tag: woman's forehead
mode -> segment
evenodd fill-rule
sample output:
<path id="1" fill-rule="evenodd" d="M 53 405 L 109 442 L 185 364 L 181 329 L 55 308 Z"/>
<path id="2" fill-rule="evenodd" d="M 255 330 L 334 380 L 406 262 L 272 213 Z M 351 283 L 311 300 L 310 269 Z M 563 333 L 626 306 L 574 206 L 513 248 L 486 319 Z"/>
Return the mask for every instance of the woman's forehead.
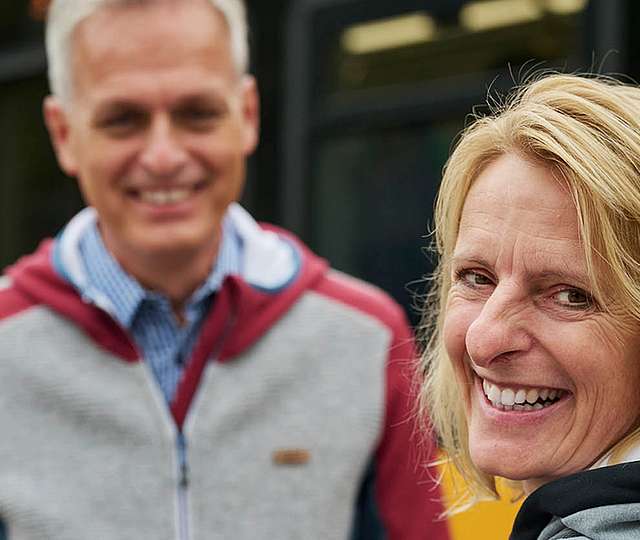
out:
<path id="1" fill-rule="evenodd" d="M 463 206 L 454 253 L 454 258 L 488 258 L 496 260 L 507 257 L 525 259 L 521 261 L 543 273 L 566 273 L 567 269 L 578 265 L 586 271 L 576 209 L 571 194 L 546 168 L 532 164 L 516 156 L 506 155 L 487 166 L 472 185 Z"/>
<path id="2" fill-rule="evenodd" d="M 499 220 L 513 214 L 533 223 L 556 222 L 558 227 L 574 226 L 577 232 L 578 225 L 576 206 L 572 195 L 566 183 L 558 179 L 550 168 L 530 162 L 514 154 L 506 154 L 489 163 L 471 184 L 464 201 L 460 222 L 462 227 L 466 221 L 481 222 L 483 214 L 492 215 Z"/>

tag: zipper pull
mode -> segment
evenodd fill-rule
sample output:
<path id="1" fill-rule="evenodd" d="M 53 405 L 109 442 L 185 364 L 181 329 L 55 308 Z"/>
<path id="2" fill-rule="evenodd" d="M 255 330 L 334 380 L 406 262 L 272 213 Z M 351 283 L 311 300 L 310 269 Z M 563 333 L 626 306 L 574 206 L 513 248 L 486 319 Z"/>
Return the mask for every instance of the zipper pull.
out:
<path id="1" fill-rule="evenodd" d="M 180 467 L 180 480 L 179 484 L 181 488 L 185 489 L 188 487 L 189 483 L 189 474 L 188 467 L 186 463 L 182 463 Z"/>
<path id="2" fill-rule="evenodd" d="M 186 439 L 183 433 L 179 431 L 178 438 L 178 447 L 179 469 L 179 486 L 182 488 L 187 488 L 189 484 L 189 470 L 187 460 L 187 446 Z"/>

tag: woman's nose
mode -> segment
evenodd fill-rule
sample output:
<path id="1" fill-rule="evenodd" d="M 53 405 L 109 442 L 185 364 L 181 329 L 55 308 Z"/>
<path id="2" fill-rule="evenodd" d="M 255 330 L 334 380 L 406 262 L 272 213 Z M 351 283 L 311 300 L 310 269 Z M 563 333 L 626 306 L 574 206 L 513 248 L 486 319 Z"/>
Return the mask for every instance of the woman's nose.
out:
<path id="1" fill-rule="evenodd" d="M 530 350 L 532 339 L 529 329 L 531 323 L 528 311 L 528 304 L 524 295 L 520 295 L 515 287 L 507 285 L 503 286 L 499 284 L 485 303 L 475 320 L 469 325 L 465 338 L 466 350 L 473 364 L 482 367 L 488 367 L 493 361 L 504 360 L 518 353 Z"/>

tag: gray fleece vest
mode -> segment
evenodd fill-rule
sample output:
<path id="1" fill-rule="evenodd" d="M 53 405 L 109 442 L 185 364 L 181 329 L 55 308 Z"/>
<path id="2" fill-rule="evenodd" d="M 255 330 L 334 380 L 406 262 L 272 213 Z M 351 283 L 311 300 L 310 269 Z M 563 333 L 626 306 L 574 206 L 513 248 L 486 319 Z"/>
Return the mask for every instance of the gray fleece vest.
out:
<path id="1" fill-rule="evenodd" d="M 151 372 L 126 333 L 112 320 L 108 303 L 83 303 L 71 283 L 82 283 L 83 271 L 76 246 L 84 228 L 96 217 L 90 208 L 78 214 L 55 242 L 45 242 L 38 251 L 6 271 L 11 280 L 0 283 L 0 540 L 4 529 L 10 540 L 237 540 L 261 538 L 290 540 L 447 540 L 447 525 L 437 519 L 442 510 L 438 489 L 424 464 L 432 461 L 434 448 L 427 440 L 418 453 L 412 435 L 410 378 L 415 368 L 411 336 L 401 309 L 379 290 L 338 273 L 285 232 L 258 226 L 241 208 L 233 205 L 229 212 L 243 241 L 245 258 L 242 276 L 229 276 L 216 296 L 172 405 L 168 408 Z"/>
<path id="2" fill-rule="evenodd" d="M 209 362 L 185 423 L 189 461 L 189 488 L 181 495 L 174 422 L 145 362 L 127 363 L 101 350 L 74 325 L 44 307 L 34 307 L 0 323 L 0 431 L 5 442 L 0 447 L 0 514 L 7 524 L 10 540 L 96 540 L 255 539 L 347 539 L 357 487 L 380 431 L 384 406 L 384 372 L 390 333 L 381 323 L 355 310 L 309 291 L 256 345 L 229 363 Z M 303 459 L 282 459 L 302 452 Z"/>

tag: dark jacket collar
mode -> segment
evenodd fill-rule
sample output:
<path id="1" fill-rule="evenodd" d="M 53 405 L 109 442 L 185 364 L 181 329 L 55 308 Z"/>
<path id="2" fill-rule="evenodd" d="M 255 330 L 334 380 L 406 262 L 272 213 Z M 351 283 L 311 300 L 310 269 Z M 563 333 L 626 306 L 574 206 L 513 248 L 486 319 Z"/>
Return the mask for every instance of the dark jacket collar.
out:
<path id="1" fill-rule="evenodd" d="M 546 484 L 536 490 L 525 500 L 516 517 L 510 540 L 535 540 L 554 517 L 562 518 L 587 509 L 608 505 L 640 502 L 640 461 L 636 461 L 580 472 Z"/>

